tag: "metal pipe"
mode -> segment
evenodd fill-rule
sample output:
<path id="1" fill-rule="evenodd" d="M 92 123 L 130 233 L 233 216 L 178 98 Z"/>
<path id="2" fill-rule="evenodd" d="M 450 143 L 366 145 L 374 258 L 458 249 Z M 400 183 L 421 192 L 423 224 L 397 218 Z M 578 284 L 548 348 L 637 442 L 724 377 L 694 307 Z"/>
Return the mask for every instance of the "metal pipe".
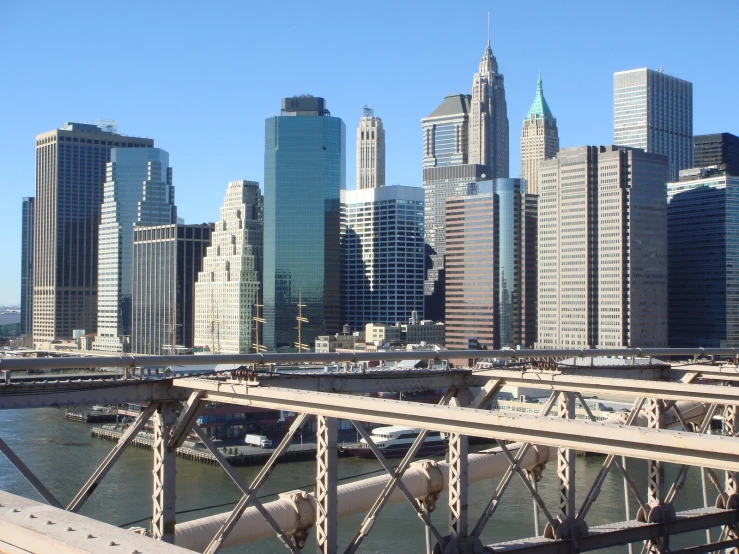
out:
<path id="1" fill-rule="evenodd" d="M 449 465 L 445 462 L 418 461 L 404 473 L 402 481 L 415 498 L 421 499 L 449 488 Z M 367 511 L 390 478 L 388 474 L 339 486 L 337 490 L 338 504 L 338 516 L 343 517 Z M 299 492 L 285 494 L 276 501 L 265 503 L 264 507 L 288 535 L 315 523 L 315 500 L 313 495 L 308 495 L 312 509 L 307 509 L 307 503 L 296 503 L 291 497 Z M 208 542 L 218 530 L 228 516 L 230 512 L 178 524 L 175 533 L 175 544 L 201 553 L 207 546 Z M 270 537 L 274 532 L 255 508 L 251 507 L 246 509 L 223 546 L 229 547 Z M 481 453 L 469 455 L 469 483 L 502 475 L 510 463 L 498 448 Z M 529 449 L 521 463 L 521 468 L 528 469 L 556 458 L 556 448 L 536 447 Z M 388 499 L 388 504 L 396 504 L 405 501 L 403 493 L 397 488 Z M 510 445 L 509 449 L 515 451 L 522 445 Z"/>

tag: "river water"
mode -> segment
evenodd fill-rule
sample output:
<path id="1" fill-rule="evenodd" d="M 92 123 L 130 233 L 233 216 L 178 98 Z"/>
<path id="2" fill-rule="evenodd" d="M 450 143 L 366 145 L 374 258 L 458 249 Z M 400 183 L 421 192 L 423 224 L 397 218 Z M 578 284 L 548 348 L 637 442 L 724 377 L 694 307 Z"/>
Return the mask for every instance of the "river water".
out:
<path id="1" fill-rule="evenodd" d="M 63 410 L 49 409 L 0 411 L 0 435 L 63 504 L 69 501 L 111 449 L 112 443 L 90 437 L 90 426 L 65 420 Z M 82 509 L 82 514 L 116 525 L 121 525 L 145 518 L 151 513 L 152 468 L 152 451 L 133 448 L 128 449 Z M 177 516 L 180 522 L 230 510 L 230 506 L 202 509 L 209 506 L 236 502 L 240 496 L 237 488 L 220 468 L 177 458 L 177 511 L 189 511 Z M 424 526 L 408 503 L 385 507 L 359 551 L 367 554 L 424 552 Z M 532 499 L 519 479 L 515 479 L 505 493 L 502 504 L 485 529 L 483 544 L 534 536 Z M 624 502 L 623 481 L 614 467 L 604 485 L 599 498 L 588 515 L 588 524 L 593 525 L 624 520 Z M 315 461 L 278 465 L 261 491 L 265 495 L 296 489 L 312 491 L 315 478 Z M 38 499 L 38 495 L 5 458 L 0 454 L 0 490 Z M 578 500 L 581 504 L 603 461 L 601 456 L 577 457 Z M 691 468 L 685 485 L 675 503 L 678 510 L 703 506 L 699 469 Z M 472 484 L 469 493 L 470 527 L 481 513 L 497 483 L 496 479 Z M 339 461 L 340 478 L 347 479 L 381 469 L 377 461 L 341 457 Z M 551 512 L 556 513 L 556 463 L 549 463 L 538 489 Z M 281 553 L 286 551 L 276 538 L 230 549 L 224 552 Z M 339 546 L 347 544 L 361 523 L 362 516 L 352 516 L 339 521 Z M 646 462 L 632 459 L 628 468 L 646 497 Z M 442 494 L 432 517 L 443 534 L 446 529 L 446 494 Z M 699 544 L 704 540 L 705 533 L 672 539 L 672 546 Z M 258 466 L 235 469 L 249 482 L 259 470 Z M 668 467 L 665 482 L 668 489 L 676 472 L 676 467 Z M 304 552 L 314 552 L 315 533 L 312 531 Z M 603 552 L 626 552 L 625 546 Z M 709 494 L 711 505 L 717 493 L 712 489 Z M 137 524 L 148 528 L 149 521 Z M 635 503 L 631 513 L 636 514 Z"/>

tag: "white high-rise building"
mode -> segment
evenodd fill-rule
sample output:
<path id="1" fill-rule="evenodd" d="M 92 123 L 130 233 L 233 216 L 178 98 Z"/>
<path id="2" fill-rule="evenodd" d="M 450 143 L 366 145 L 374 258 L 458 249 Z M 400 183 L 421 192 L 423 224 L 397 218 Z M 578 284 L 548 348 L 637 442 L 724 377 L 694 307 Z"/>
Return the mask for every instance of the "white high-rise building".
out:
<path id="1" fill-rule="evenodd" d="M 356 189 L 360 190 L 381 187 L 385 185 L 385 133 L 381 118 L 374 116 L 373 110 L 365 106 L 357 131 L 356 182 Z"/>
<path id="2" fill-rule="evenodd" d="M 423 318 L 424 304 L 424 191 L 421 187 L 399 186 L 389 186 L 373 189 L 346 191 L 345 196 L 346 229 L 342 241 L 342 272 L 343 322 L 350 325 L 353 330 L 362 330 L 367 323 L 391 324 L 408 321 L 414 311 Z"/>
<path id="3" fill-rule="evenodd" d="M 645 68 L 614 73 L 614 141 L 616 145 L 629 146 L 668 157 L 668 177 L 671 182 L 678 180 L 680 169 L 692 168 L 693 150 L 693 112 L 692 83 L 663 73 Z"/>
<path id="4" fill-rule="evenodd" d="M 93 343 L 93 351 L 122 352 L 129 350 L 132 320 L 132 305 L 133 245 L 134 225 L 163 225 L 176 223 L 177 219 L 169 156 L 167 152 L 158 148 L 115 148 L 111 150 L 111 160 L 107 165 L 99 230 L 98 271 L 98 318 L 97 335 Z"/>
<path id="5" fill-rule="evenodd" d="M 521 137 L 521 178 L 526 180 L 527 186 L 526 192 L 530 194 L 539 194 L 539 165 L 541 161 L 555 156 L 559 149 L 559 141 L 557 123 L 544 97 L 541 77 L 539 75 L 535 99 L 523 123 Z"/>
<path id="6" fill-rule="evenodd" d="M 585 146 L 560 150 L 556 157 L 540 162 L 538 236 L 538 348 L 651 347 L 667 346 L 667 219 L 665 178 L 668 160 L 663 156 L 625 147 L 609 146 Z"/>
<path id="7" fill-rule="evenodd" d="M 211 236 L 211 245 L 207 250 L 195 287 L 195 347 L 209 347 L 210 352 L 220 354 L 238 354 L 249 353 L 253 345 L 255 306 L 259 301 L 259 294 L 262 278 L 263 244 L 263 199 L 258 182 L 240 180 L 229 182 L 219 219 Z"/>

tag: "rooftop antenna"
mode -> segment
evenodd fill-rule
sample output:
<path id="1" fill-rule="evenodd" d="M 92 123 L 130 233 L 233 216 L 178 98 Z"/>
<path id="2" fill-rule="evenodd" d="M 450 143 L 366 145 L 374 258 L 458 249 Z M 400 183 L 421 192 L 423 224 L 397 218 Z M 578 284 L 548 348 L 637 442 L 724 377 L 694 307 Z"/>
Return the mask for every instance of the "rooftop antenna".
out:
<path id="1" fill-rule="evenodd" d="M 487 15 L 487 42 L 489 48 L 490 46 L 490 12 L 488 12 Z"/>
<path id="2" fill-rule="evenodd" d="M 661 65 L 658 69 L 659 74 L 660 73 L 663 73 L 663 68 Z"/>
<path id="3" fill-rule="evenodd" d="M 363 108 L 363 117 L 373 117 L 373 109 L 366 105 L 364 105 Z"/>

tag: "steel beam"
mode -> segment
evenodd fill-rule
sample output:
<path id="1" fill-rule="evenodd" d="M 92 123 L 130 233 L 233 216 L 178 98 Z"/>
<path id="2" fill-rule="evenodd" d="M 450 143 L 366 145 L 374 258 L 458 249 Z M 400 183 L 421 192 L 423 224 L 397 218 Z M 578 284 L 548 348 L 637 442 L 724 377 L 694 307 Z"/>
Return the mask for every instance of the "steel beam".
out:
<path id="1" fill-rule="evenodd" d="M 514 475 L 518 472 L 521 460 L 532 446 L 530 443 L 521 445 L 513 461 L 509 466 L 497 486 L 494 494 L 483 511 L 471 534 L 473 536 L 479 538 L 486 524 L 493 515 L 499 506 L 503 495 Z M 539 414 L 543 416 L 547 416 L 553 407 L 558 398 L 559 394 L 555 392 L 540 410 Z M 538 520 L 538 514 L 539 504 L 534 496 L 535 513 Z M 538 536 L 538 522 L 536 526 Z"/>
<path id="2" fill-rule="evenodd" d="M 559 494 L 558 513 L 561 522 L 576 516 L 576 509 L 575 452 L 572 448 L 559 448 L 557 460 L 558 490 Z M 559 395 L 558 417 L 562 419 L 573 420 L 576 418 L 575 408 L 576 401 L 574 392 L 564 392 Z"/>
<path id="3" fill-rule="evenodd" d="M 448 458 L 449 468 L 449 528 L 450 538 L 457 541 L 462 552 L 466 551 L 466 543 L 469 535 L 468 525 L 468 436 L 458 433 L 450 433 L 449 438 Z M 450 405 L 460 407 L 470 405 L 469 390 L 464 389 L 459 391 L 457 395 L 451 399 Z"/>
<path id="4" fill-rule="evenodd" d="M 432 531 L 438 540 L 443 540 L 441 535 L 431 521 L 428 515 L 402 481 L 402 477 L 425 439 L 426 432 L 422 430 L 404 457 L 397 471 L 393 469 L 362 425 L 356 422 L 352 422 L 355 427 L 391 478 L 365 517 L 358 532 L 345 550 L 345 554 L 354 554 L 358 549 L 361 543 L 371 530 L 380 512 L 387 502 L 395 487 L 398 487 L 430 531 Z"/>
<path id="5" fill-rule="evenodd" d="M 214 364 L 260 365 L 274 363 L 330 363 L 374 361 L 395 361 L 411 359 L 422 359 L 436 362 L 461 359 L 480 358 L 481 350 L 425 350 L 425 351 L 351 352 L 281 354 L 277 353 L 209 355 L 156 356 L 138 355 L 43 358 L 0 358 L 0 371 L 22 371 L 38 368 L 62 369 L 107 367 L 114 368 L 158 367 L 171 365 L 180 366 Z M 642 357 L 688 357 L 722 356 L 734 359 L 739 358 L 739 349 L 733 348 L 616 348 L 612 349 L 550 349 L 496 350 L 484 351 L 485 357 L 521 361 L 539 358 L 553 359 L 602 357 L 606 356 L 631 358 Z"/>
<path id="6" fill-rule="evenodd" d="M 0 450 L 14 467 L 19 471 L 28 482 L 41 496 L 47 503 L 56 508 L 62 508 L 61 504 L 55 497 L 43 484 L 36 476 L 0 437 Z"/>
<path id="7" fill-rule="evenodd" d="M 258 374 L 255 383 L 264 386 L 287 388 L 320 392 L 349 393 L 373 393 L 378 391 L 395 392 L 420 392 L 430 390 L 464 387 L 468 386 L 468 380 L 472 373 L 469 369 L 441 370 L 417 370 L 409 371 L 386 368 L 382 370 L 372 368 L 365 373 L 337 372 L 325 374 Z"/>
<path id="8" fill-rule="evenodd" d="M 587 536 L 581 536 L 577 542 L 566 540 L 527 539 L 505 543 L 488 545 L 489 549 L 496 553 L 537 554 L 576 554 L 641 541 L 654 541 L 667 536 L 697 531 L 712 527 L 736 524 L 739 520 L 739 510 L 720 510 L 713 507 L 676 513 L 675 520 L 663 523 L 644 523 L 636 521 L 623 522 L 590 528 Z"/>
<path id="9" fill-rule="evenodd" d="M 188 433 L 196 424 L 198 418 L 206 408 L 207 403 L 201 400 L 204 394 L 202 391 L 193 391 L 181 412 L 177 422 L 173 430 L 167 448 L 174 449 L 181 447 L 186 439 Z"/>
<path id="10" fill-rule="evenodd" d="M 671 431 L 622 426 L 606 422 L 594 422 L 541 417 L 527 414 L 500 412 L 352 396 L 231 385 L 226 386 L 214 381 L 191 379 L 176 380 L 174 386 L 208 391 L 204 399 L 274 409 L 289 409 L 297 412 L 333 417 L 415 427 L 516 442 L 527 442 L 557 447 L 573 448 L 577 450 L 700 466 L 708 466 L 723 470 L 739 471 L 739 439 Z"/>
<path id="11" fill-rule="evenodd" d="M 317 550 L 320 554 L 336 554 L 338 546 L 337 537 L 337 522 L 338 518 L 337 501 L 337 455 L 338 451 L 337 438 L 337 418 L 318 415 L 317 422 L 317 450 L 316 503 L 317 507 L 316 526 Z"/>
<path id="12" fill-rule="evenodd" d="M 112 381 L 87 383 L 77 382 L 64 382 L 0 386 L 0 410 L 11 409 L 23 409 L 103 404 L 146 404 L 156 401 L 185 401 L 188 397 L 188 391 L 171 388 L 171 381 Z"/>
<path id="13" fill-rule="evenodd" d="M 554 390 L 602 395 L 643 397 L 663 400 L 688 401 L 722 404 L 739 404 L 739 388 L 701 384 L 685 383 L 677 381 L 664 381 L 637 379 L 628 379 L 615 377 L 620 373 L 619 369 L 598 370 L 603 377 L 570 375 L 564 372 L 538 371 L 528 370 L 524 372 L 517 372 L 506 370 L 492 370 L 476 371 L 470 381 L 480 385 L 486 378 L 501 379 L 505 385 L 515 385 L 546 390 Z"/>
<path id="14" fill-rule="evenodd" d="M 159 404 L 153 415 L 154 431 L 154 439 L 153 448 L 154 456 L 153 479 L 153 510 L 151 528 L 152 534 L 155 538 L 167 543 L 173 544 L 176 521 L 176 510 L 175 506 L 176 496 L 176 454 L 174 449 L 168 447 L 174 425 L 176 424 L 178 403 L 167 402 Z"/>
<path id="15" fill-rule="evenodd" d="M 126 430 L 122 435 L 115 446 L 110 452 L 68 505 L 66 509 L 72 512 L 78 512 L 87 500 L 97 488 L 110 470 L 160 405 L 158 402 L 153 402 L 146 407 Z"/>

